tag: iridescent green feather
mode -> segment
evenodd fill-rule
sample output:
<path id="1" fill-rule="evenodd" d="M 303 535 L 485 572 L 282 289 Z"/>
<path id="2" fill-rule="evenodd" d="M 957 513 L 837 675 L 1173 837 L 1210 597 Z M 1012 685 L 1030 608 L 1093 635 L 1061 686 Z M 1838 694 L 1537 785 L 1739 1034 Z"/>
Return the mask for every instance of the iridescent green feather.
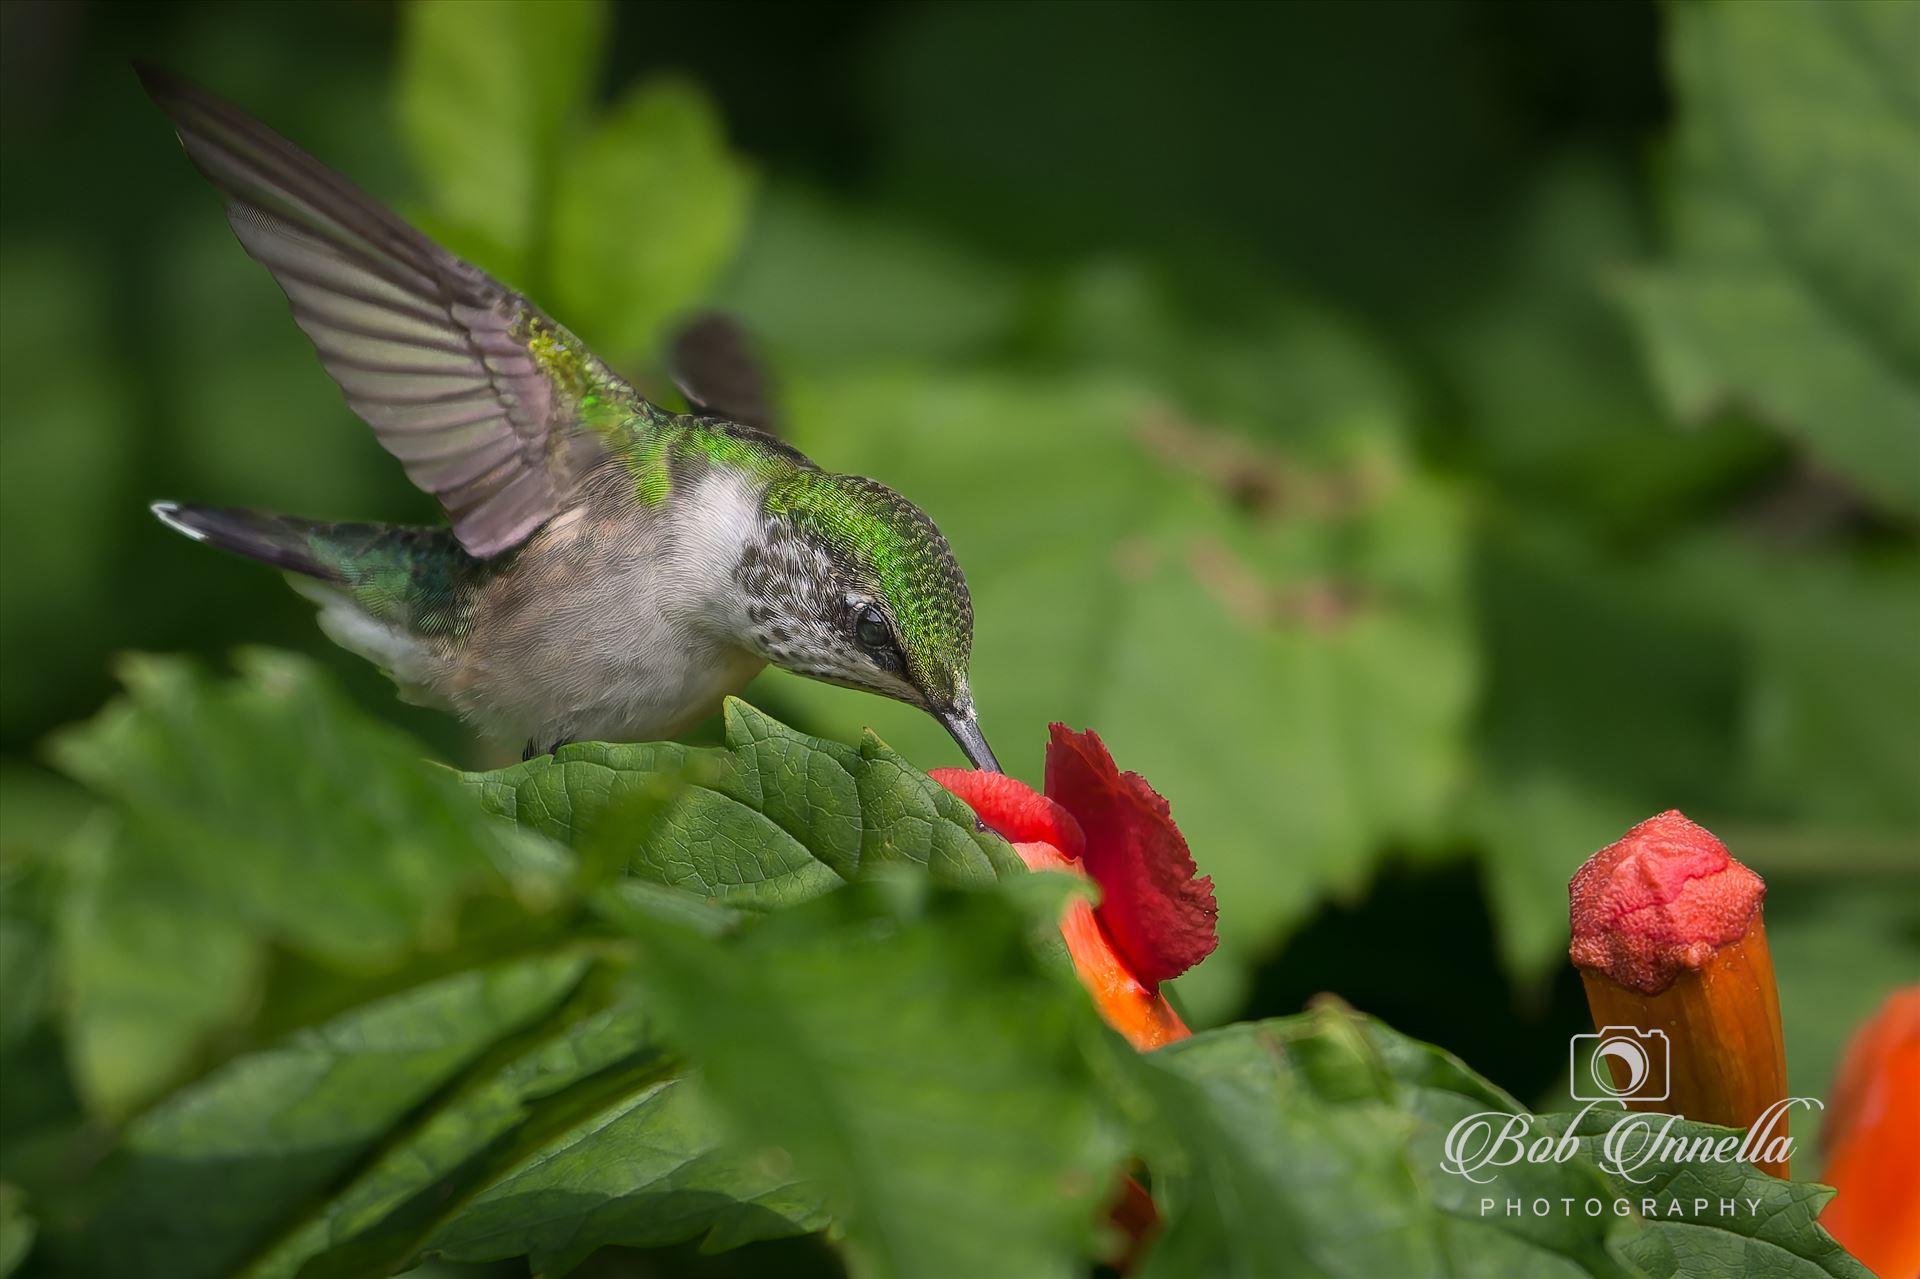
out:
<path id="1" fill-rule="evenodd" d="M 800 471 L 771 484 L 764 499 L 767 514 L 785 520 L 855 564 L 870 568 L 891 603 L 917 686 L 938 699 L 951 698 L 967 668 L 972 636 L 972 611 L 966 581 L 946 541 L 929 518 L 905 498 L 874 481 L 859 477 Z"/>
<path id="2" fill-rule="evenodd" d="M 799 471 L 816 472 L 814 464 L 789 446 L 753 428 L 711 418 L 668 414 L 640 400 L 629 409 L 616 451 L 633 476 L 636 494 L 644 505 L 659 506 L 672 494 L 677 479 L 719 468 L 729 469 L 766 485 Z"/>
<path id="3" fill-rule="evenodd" d="M 464 633 L 466 621 L 465 603 L 478 580 L 500 570 L 499 561 L 480 561 L 467 554 L 448 529 L 367 524 L 316 524 L 305 529 L 311 559 L 344 586 L 357 606 L 374 619 L 425 636 L 457 636 Z"/>

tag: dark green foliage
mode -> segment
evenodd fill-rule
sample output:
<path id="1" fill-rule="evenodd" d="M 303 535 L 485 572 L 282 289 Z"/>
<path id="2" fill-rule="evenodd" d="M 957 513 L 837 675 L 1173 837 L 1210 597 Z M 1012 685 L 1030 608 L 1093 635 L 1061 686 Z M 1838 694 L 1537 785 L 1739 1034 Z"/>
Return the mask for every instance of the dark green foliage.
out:
<path id="1" fill-rule="evenodd" d="M 1769 1185 L 1772 1244 L 1688 1228 L 1466 1223 L 1430 1172 L 1432 1131 L 1450 1107 L 1512 1104 L 1447 1058 L 1331 1013 L 1234 1027 L 1145 1064 L 1102 1057 L 1047 952 L 1029 964 L 1009 941 L 1040 907 L 995 885 L 1014 859 L 918 770 L 959 760 L 937 724 L 872 697 L 771 675 L 748 694 L 818 739 L 738 704 L 695 745 L 581 746 L 498 772 L 442 769 L 397 724 L 464 769 L 501 762 L 318 635 L 310 608 L 257 566 L 194 549 L 146 516 L 155 497 L 426 524 L 436 513 L 346 410 L 264 274 L 243 255 L 126 66 L 143 55 L 210 83 L 517 288 L 669 405 L 656 354 L 673 316 L 706 304 L 735 310 L 777 365 L 775 399 L 792 440 L 831 470 L 874 475 L 934 516 L 974 589 L 973 692 L 1002 761 L 1035 781 L 1048 720 L 1093 727 L 1168 797 L 1221 901 L 1222 948 L 1178 992 L 1196 1027 L 1295 1012 L 1270 991 L 1342 990 L 1361 978 L 1288 939 L 1343 929 L 1406 994 L 1403 1015 L 1544 1110 L 1566 1106 L 1553 1061 L 1585 1013 L 1563 971 L 1566 878 L 1585 855 L 1649 813 L 1679 805 L 1766 877 L 1794 1091 L 1824 1096 L 1846 1033 L 1918 965 L 1920 490 L 1914 94 L 1894 68 L 1920 10 L 1902 3 L 1116 5 L 1094 21 L 1066 4 L 636 8 L 419 2 L 403 6 L 0 6 L 0 1272 L 372 1275 L 427 1257 L 562 1271 L 601 1244 L 652 1248 L 663 1274 L 724 1265 L 693 1250 L 821 1230 L 876 1273 L 927 1268 L 891 1242 L 937 1179 L 971 1192 L 913 1228 L 907 1243 L 969 1257 L 958 1227 L 990 1209 L 1036 1268 L 1087 1254 L 1087 1215 L 1126 1152 L 1146 1153 L 1173 1226 L 1148 1270 L 1184 1274 L 1268 1248 L 1304 1273 L 1460 1271 L 1810 1274 L 1835 1268 L 1806 1224 L 1819 1192 Z M 932 1068 L 972 1037 L 992 1078 L 1034 1077 L 948 1149 L 952 1097 L 896 1086 L 898 1066 L 967 1090 Z M 929 1157 L 880 1186 L 830 1141 L 881 1121 L 943 1133 Z M 121 662 L 128 691 L 92 722 L 127 649 L 225 654 L 250 643 L 306 651 L 244 655 L 236 681 L 158 658 Z M 1449 874 L 1485 911 L 1382 917 L 1369 908 Z M 780 1026 L 697 1016 L 720 997 L 796 1013 Z M 774 1050 L 815 1070 L 808 1088 L 759 1090 Z M 880 1082 L 872 1115 L 846 1108 L 836 1072 Z M 1046 1033 L 1002 1043 L 1002 995 Z M 1817 1117 L 1798 1116 L 1799 1174 L 1815 1173 Z M 1258 1197 L 1260 1212 L 1210 1210 L 1214 1190 Z M 1332 1203 L 1309 1165 L 1367 1189 Z M 1067 1186 L 1042 1205 L 1013 1164 Z M 763 1242 L 735 1257 L 820 1258 Z"/>
<path id="2" fill-rule="evenodd" d="M 93 1131 L 84 1137 L 44 1112 L 15 1137 L 64 1158 L 9 1158 L 4 1241 L 52 1274 L 359 1276 L 394 1273 L 426 1259 L 483 1262 L 524 1257 L 536 1274 L 564 1274 L 604 1247 L 649 1248 L 696 1240 L 708 1251 L 827 1229 L 851 1274 L 878 1276 L 1074 1275 L 1100 1254 L 1100 1217 L 1134 1152 L 1146 1159 L 1171 1224 L 1151 1263 L 1161 1273 L 1262 1273 L 1278 1257 L 1300 1272 L 1345 1275 L 1489 1272 L 1547 1252 L 1594 1276 L 1688 1274 L 1744 1246 L 1709 1216 L 1676 1233 L 1628 1219 L 1489 1224 L 1439 1161 L 1445 1128 L 1470 1108 L 1514 1111 L 1514 1102 L 1441 1052 L 1339 1010 L 1222 1029 L 1142 1058 L 1104 1028 L 1050 939 L 1067 882 L 1030 875 L 947 794 L 870 737 L 859 750 L 804 736 L 734 701 L 724 747 L 590 746 L 461 781 L 335 698 L 299 660 L 256 653 L 230 681 L 158 658 L 128 665 L 131 697 L 61 739 L 60 757 L 92 782 L 107 810 L 60 861 L 53 888 L 9 895 L 6 1072 L 38 1071 L 29 1043 L 45 1029 L 71 1043 Z M 1772 1205 L 1750 1230 L 1835 1276 L 1854 1272 L 1794 1204 L 1818 1205 L 1818 1190 L 1729 1170 L 1674 1168 L 1689 1192 L 1761 1194 Z M 1619 1193 L 1586 1156 L 1504 1175 L 1487 1194 Z M 49 1007 L 21 954 L 33 953 L 82 998 Z M 92 920 L 29 952 L 37 915 Z M 343 759 L 357 756 L 381 764 L 356 795 Z M 240 868 L 243 824 L 269 876 Z"/>

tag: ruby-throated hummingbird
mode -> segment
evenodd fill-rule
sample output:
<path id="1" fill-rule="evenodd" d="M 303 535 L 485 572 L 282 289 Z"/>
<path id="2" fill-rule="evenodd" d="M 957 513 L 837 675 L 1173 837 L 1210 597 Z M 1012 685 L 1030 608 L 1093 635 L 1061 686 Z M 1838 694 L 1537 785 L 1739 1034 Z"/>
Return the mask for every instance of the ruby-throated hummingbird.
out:
<path id="1" fill-rule="evenodd" d="M 176 77 L 142 66 L 145 88 L 173 121 L 189 158 L 224 195 L 229 220 L 244 248 L 273 274 L 348 404 L 449 516 L 450 528 L 324 522 L 245 510 L 155 503 L 155 515 L 185 535 L 276 566 L 320 605 L 320 625 L 335 641 L 381 665 L 408 699 L 454 710 L 488 734 L 543 753 L 569 741 L 667 739 L 700 720 L 768 664 L 912 703 L 941 720 L 976 767 L 997 770 L 967 684 L 973 618 L 966 581 L 941 533 L 920 509 L 874 480 L 827 472 L 770 434 L 715 413 L 688 387 L 696 413 L 680 416 L 653 405 L 526 299 L 447 251 L 255 119 Z"/>

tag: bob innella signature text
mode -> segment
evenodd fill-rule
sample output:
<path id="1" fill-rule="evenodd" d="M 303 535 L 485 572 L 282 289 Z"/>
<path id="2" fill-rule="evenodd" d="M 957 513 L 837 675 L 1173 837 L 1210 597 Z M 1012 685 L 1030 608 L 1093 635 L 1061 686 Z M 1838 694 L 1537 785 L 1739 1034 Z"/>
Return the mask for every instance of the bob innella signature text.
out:
<path id="1" fill-rule="evenodd" d="M 1785 1098 L 1770 1105 L 1744 1133 L 1678 1135 L 1673 1130 L 1679 1117 L 1654 1113 L 1622 1112 L 1603 1133 L 1595 1156 L 1603 1170 L 1636 1185 L 1653 1181 L 1655 1172 L 1636 1175 L 1653 1165 L 1720 1163 L 1786 1162 L 1792 1154 L 1792 1139 L 1783 1131 L 1785 1115 L 1794 1107 L 1822 1107 L 1821 1101 L 1807 1097 Z M 1571 1118 L 1562 1134 L 1537 1133 L 1534 1115 L 1501 1111 L 1478 1112 L 1458 1120 L 1447 1133 L 1441 1169 L 1482 1185 L 1493 1183 L 1501 1170 L 1521 1164 L 1563 1163 L 1579 1152 L 1583 1122 L 1601 1103 L 1592 1101 Z"/>

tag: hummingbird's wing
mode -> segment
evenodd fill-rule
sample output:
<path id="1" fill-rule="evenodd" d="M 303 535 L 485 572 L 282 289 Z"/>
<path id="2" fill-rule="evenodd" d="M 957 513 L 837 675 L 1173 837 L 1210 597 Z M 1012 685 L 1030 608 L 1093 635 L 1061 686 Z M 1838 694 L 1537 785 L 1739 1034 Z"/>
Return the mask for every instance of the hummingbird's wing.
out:
<path id="1" fill-rule="evenodd" d="M 756 428 L 770 435 L 780 435 L 778 416 L 771 402 L 771 377 L 743 327 L 732 317 L 718 310 L 698 314 L 680 328 L 669 348 L 668 371 L 676 386 L 696 410 Z"/>
<path id="2" fill-rule="evenodd" d="M 518 544 L 567 503 L 576 481 L 603 453 L 597 430 L 580 417 L 581 406 L 637 397 L 573 337 L 523 298 L 443 249 L 341 177 L 253 118 L 184 80 L 142 64 L 136 68 L 148 92 L 172 120 L 190 160 L 225 195 L 229 222 L 247 252 L 269 269 L 291 302 L 295 318 L 352 407 L 418 486 L 439 499 L 461 544 L 474 556 L 491 557 Z"/>

